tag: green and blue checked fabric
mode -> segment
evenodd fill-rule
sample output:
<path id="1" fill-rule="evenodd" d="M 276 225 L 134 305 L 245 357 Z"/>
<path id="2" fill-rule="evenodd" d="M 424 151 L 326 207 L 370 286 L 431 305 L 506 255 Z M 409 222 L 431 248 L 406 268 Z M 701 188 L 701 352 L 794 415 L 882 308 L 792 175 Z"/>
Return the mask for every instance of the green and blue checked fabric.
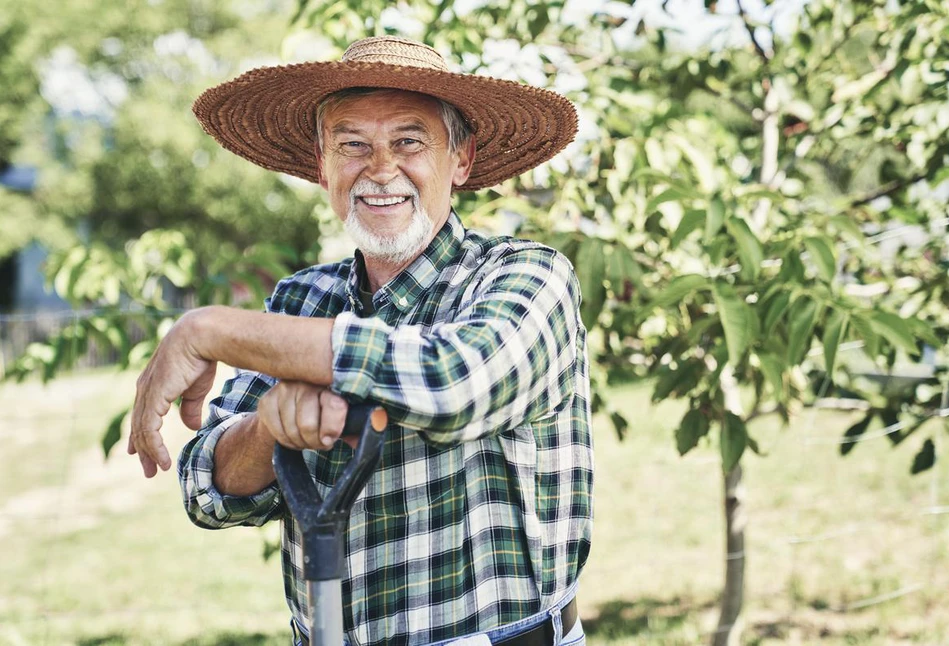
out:
<path id="1" fill-rule="evenodd" d="M 569 260 L 537 243 L 467 232 L 454 212 L 429 246 L 409 267 L 374 295 L 372 316 L 362 310 L 358 296 L 361 258 L 310 268 L 282 281 L 266 304 L 269 312 L 298 316 L 333 317 L 334 390 L 353 399 L 369 399 L 386 407 L 391 425 L 381 464 L 353 508 L 347 536 L 348 576 L 343 583 L 345 629 L 353 643 L 424 644 L 493 628 L 525 617 L 555 604 L 575 581 L 586 560 L 591 539 L 593 469 L 585 331 L 579 319 L 580 290 Z M 288 604 L 299 625 L 308 626 L 300 535 L 275 486 L 249 497 L 223 496 L 212 482 L 214 446 L 225 429 L 256 409 L 259 398 L 276 382 L 266 375 L 239 370 L 212 403 L 207 424 L 181 452 L 178 467 L 186 509 L 195 524 L 210 528 L 262 524 L 278 517 L 283 523 L 283 571 Z M 327 493 L 353 453 L 347 445 L 339 443 L 329 452 L 304 452 L 320 491 Z"/>

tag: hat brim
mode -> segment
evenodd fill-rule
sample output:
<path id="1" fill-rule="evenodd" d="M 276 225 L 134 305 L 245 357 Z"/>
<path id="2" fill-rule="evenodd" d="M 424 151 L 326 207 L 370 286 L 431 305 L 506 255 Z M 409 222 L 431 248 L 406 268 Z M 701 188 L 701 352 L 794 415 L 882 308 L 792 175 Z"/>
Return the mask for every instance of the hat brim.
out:
<path id="1" fill-rule="evenodd" d="M 230 81 L 206 90 L 194 103 L 193 112 L 206 132 L 227 149 L 262 167 L 319 183 L 320 175 L 314 150 L 316 105 L 328 95 L 343 89 L 355 87 L 391 88 L 422 93 L 440 98 L 459 108 L 474 129 L 477 146 L 476 158 L 467 182 L 455 190 L 475 190 L 496 184 L 527 171 L 550 159 L 572 141 L 577 131 L 577 112 L 567 99 L 554 92 L 501 79 L 422 68 L 379 63 L 345 62 L 306 63 L 254 69 Z"/>

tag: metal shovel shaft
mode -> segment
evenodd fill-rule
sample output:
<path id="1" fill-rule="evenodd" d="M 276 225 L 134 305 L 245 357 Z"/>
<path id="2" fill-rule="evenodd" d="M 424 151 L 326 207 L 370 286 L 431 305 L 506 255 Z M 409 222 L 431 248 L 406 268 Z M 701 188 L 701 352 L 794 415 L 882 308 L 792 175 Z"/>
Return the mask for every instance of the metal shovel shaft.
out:
<path id="1" fill-rule="evenodd" d="M 310 621 L 309 643 L 313 646 L 340 646 L 343 642 L 343 624 L 342 579 L 345 572 L 345 533 L 352 506 L 381 459 L 387 420 L 384 409 L 371 404 L 350 404 L 343 435 L 358 435 L 360 440 L 352 458 L 324 500 L 320 495 L 301 452 L 276 445 L 273 458 L 274 469 L 285 503 L 300 527 L 304 560 L 303 574 L 306 581 Z"/>
<path id="2" fill-rule="evenodd" d="M 340 646 L 343 642 L 342 587 L 342 581 L 337 579 L 322 581 L 307 581 L 307 590 L 310 601 L 309 605 L 311 613 L 310 622 L 310 646 Z"/>

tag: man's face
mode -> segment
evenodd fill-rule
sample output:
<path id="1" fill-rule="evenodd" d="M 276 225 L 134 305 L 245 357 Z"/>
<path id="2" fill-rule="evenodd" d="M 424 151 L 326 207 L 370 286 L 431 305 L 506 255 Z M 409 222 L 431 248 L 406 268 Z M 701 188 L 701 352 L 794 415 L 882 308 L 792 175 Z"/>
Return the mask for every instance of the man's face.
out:
<path id="1" fill-rule="evenodd" d="M 463 184 L 469 175 L 474 155 L 474 141 L 455 153 L 449 150 L 448 133 L 434 99 L 420 94 L 395 90 L 348 99 L 329 109 L 324 116 L 321 184 L 328 192 L 333 210 L 344 221 L 364 254 L 382 256 L 390 262 L 402 263 L 412 259 L 425 248 L 449 216 L 452 187 Z"/>

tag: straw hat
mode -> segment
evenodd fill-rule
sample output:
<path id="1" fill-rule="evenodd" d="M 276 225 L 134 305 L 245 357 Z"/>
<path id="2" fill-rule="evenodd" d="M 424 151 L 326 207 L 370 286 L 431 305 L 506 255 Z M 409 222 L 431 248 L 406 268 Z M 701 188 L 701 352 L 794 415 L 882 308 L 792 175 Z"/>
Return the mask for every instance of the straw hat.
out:
<path id="1" fill-rule="evenodd" d="M 468 181 L 457 190 L 474 190 L 496 184 L 522 173 L 553 157 L 573 139 L 577 129 L 576 111 L 569 101 L 555 92 L 500 79 L 450 72 L 443 58 L 429 46 L 401 38 L 386 36 L 363 39 L 352 44 L 338 62 L 314 62 L 256 69 L 206 91 L 194 102 L 193 110 L 202 127 L 225 148 L 265 168 L 318 182 L 320 178 L 314 151 L 315 127 L 315 108 L 328 94 L 351 87 L 391 88 L 419 92 L 438 97 L 458 107 L 474 130 L 477 146 L 476 158 Z"/>

